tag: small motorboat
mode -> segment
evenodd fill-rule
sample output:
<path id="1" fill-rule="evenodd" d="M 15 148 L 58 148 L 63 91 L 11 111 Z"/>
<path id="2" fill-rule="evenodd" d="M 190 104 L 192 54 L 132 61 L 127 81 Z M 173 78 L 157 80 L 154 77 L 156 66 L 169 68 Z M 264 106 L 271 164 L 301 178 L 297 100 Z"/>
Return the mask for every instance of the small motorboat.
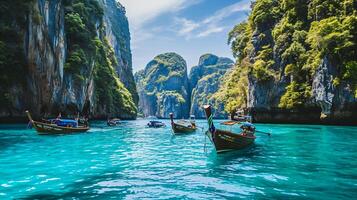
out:
<path id="1" fill-rule="evenodd" d="M 112 118 L 114 119 L 108 119 L 107 121 L 107 125 L 110 126 L 116 126 L 120 124 L 121 123 L 120 119 L 116 118 Z"/>
<path id="2" fill-rule="evenodd" d="M 147 123 L 147 127 L 152 128 L 156 128 L 165 127 L 166 126 L 165 123 L 158 121 L 150 121 Z"/>
<path id="3" fill-rule="evenodd" d="M 66 119 L 59 118 L 53 119 L 43 120 L 43 122 L 35 121 L 33 120 L 31 115 L 29 111 L 25 111 L 30 121 L 30 123 L 36 130 L 39 134 L 59 134 L 72 133 L 85 132 L 89 130 L 90 129 L 87 121 L 82 125 L 81 125 L 77 122 L 80 120 Z"/>
<path id="4" fill-rule="evenodd" d="M 227 151 L 238 150 L 243 149 L 253 144 L 256 138 L 255 135 L 255 126 L 248 122 L 244 122 L 240 127 L 242 132 L 238 133 L 235 133 L 231 131 L 216 129 L 213 123 L 213 116 L 211 112 L 211 106 L 207 105 L 204 108 L 208 123 L 209 127 L 208 131 L 206 131 L 206 134 L 214 145 L 217 153 L 225 152 Z M 225 122 L 221 124 L 230 126 L 240 123 L 238 122 L 234 122 Z"/>
<path id="5" fill-rule="evenodd" d="M 176 122 L 174 122 L 173 117 L 173 113 L 170 113 L 170 117 L 172 129 L 175 134 L 186 133 L 190 133 L 196 131 L 197 128 L 195 124 L 190 121 L 184 120 L 180 120 Z"/>

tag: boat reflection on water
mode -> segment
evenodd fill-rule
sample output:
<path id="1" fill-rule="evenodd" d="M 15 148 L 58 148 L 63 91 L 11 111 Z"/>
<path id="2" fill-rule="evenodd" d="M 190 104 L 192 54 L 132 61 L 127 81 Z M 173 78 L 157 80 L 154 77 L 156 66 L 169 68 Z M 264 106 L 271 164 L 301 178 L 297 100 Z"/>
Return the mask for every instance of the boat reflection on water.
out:
<path id="1" fill-rule="evenodd" d="M 255 143 L 244 149 L 237 151 L 230 151 L 223 154 L 218 154 L 212 149 L 214 148 L 208 148 L 204 151 L 206 151 L 207 159 L 207 166 L 212 169 L 217 168 L 228 165 L 237 165 L 242 164 L 246 162 L 251 162 L 253 158 L 262 157 L 263 155 L 264 150 L 262 145 Z"/>

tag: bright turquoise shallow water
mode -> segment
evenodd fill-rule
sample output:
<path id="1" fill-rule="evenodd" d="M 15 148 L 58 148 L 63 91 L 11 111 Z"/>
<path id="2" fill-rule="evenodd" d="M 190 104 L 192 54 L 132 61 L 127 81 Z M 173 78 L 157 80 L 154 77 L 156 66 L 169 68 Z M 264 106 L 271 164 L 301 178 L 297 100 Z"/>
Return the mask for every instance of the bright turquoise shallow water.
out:
<path id="1" fill-rule="evenodd" d="M 99 199 L 117 198 L 122 199 L 141 199 L 145 198 L 162 199 L 235 199 L 241 197 L 252 199 L 352 199 L 357 197 L 357 127 L 316 126 L 300 125 L 271 125 L 257 124 L 258 129 L 265 131 L 273 130 L 272 138 L 259 134 L 255 145 L 244 151 L 216 155 L 207 139 L 207 153 L 203 153 L 205 140 L 201 131 L 183 136 L 172 136 L 170 128 L 154 129 L 144 128 L 145 120 L 129 121 L 116 128 L 106 128 L 104 122 L 91 123 L 93 128 L 87 133 L 71 135 L 53 136 L 40 136 L 33 130 L 25 130 L 26 125 L 0 125 L 0 199 L 26 198 L 63 199 L 77 198 L 82 199 L 90 198 Z M 206 121 L 199 121 L 199 126 L 206 126 Z"/>

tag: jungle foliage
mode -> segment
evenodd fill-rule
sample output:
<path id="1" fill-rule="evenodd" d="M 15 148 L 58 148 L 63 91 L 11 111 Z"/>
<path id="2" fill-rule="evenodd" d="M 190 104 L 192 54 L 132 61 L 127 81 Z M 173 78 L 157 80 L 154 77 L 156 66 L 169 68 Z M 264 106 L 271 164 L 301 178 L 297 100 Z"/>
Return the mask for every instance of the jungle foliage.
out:
<path id="1" fill-rule="evenodd" d="M 21 0 L 14 0 L 12 1 L 2 1 L 0 4 L 0 73 L 0 104 L 4 106 L 10 105 L 12 101 L 12 98 L 10 93 L 11 87 L 18 84 L 25 84 L 25 76 L 26 70 L 25 63 L 26 65 L 25 57 L 23 53 L 23 33 L 20 28 L 26 24 L 26 17 L 29 13 L 34 0 L 25 1 Z"/>
<path id="2" fill-rule="evenodd" d="M 68 43 L 68 57 L 65 66 L 65 72 L 73 75 L 74 79 L 79 83 L 92 76 L 94 79 L 96 99 L 103 109 L 108 113 L 126 113 L 135 117 L 137 111 L 132 96 L 119 79 L 113 67 L 117 64 L 117 61 L 112 48 L 104 36 L 104 29 L 102 20 L 104 12 L 97 0 L 67 0 L 65 3 L 66 7 L 65 12 L 65 17 L 66 35 Z"/>
<path id="3" fill-rule="evenodd" d="M 241 23 L 235 26 L 228 35 L 228 42 L 231 46 L 233 54 L 237 61 L 234 71 L 226 79 L 218 95 L 225 103 L 227 112 L 231 112 L 238 108 L 246 107 L 247 95 L 247 78 L 260 82 L 269 81 L 278 81 L 284 76 L 289 76 L 289 83 L 286 88 L 285 93 L 280 100 L 279 107 L 289 109 L 304 106 L 311 98 L 312 77 L 324 58 L 332 60 L 336 67 L 337 74 L 334 80 L 335 87 L 343 81 L 352 87 L 357 97 L 357 51 L 357 29 L 357 16 L 356 10 L 357 4 L 355 0 L 257 0 L 252 3 L 252 11 L 247 21 Z"/>

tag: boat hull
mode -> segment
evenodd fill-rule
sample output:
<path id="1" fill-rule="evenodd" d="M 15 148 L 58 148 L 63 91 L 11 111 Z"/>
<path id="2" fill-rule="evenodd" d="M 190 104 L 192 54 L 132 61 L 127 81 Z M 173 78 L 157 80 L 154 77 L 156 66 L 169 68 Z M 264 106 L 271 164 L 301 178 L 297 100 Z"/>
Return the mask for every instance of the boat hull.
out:
<path id="1" fill-rule="evenodd" d="M 33 121 L 33 126 L 39 134 L 61 134 L 78 133 L 85 132 L 89 130 L 89 127 L 75 127 L 77 128 L 71 127 L 64 127 L 58 126 L 55 124 L 50 124 L 39 122 Z"/>
<path id="2" fill-rule="evenodd" d="M 167 126 L 162 122 L 158 121 L 151 121 L 149 122 L 148 122 L 146 127 L 151 128 L 159 128 Z"/>
<path id="3" fill-rule="evenodd" d="M 120 123 L 117 123 L 107 122 L 107 126 L 112 127 L 114 127 L 120 125 Z"/>
<path id="4" fill-rule="evenodd" d="M 185 126 L 180 125 L 175 123 L 172 124 L 172 129 L 175 134 L 191 133 L 196 131 L 196 127 L 194 126 L 192 126 L 192 128 Z"/>
<path id="5" fill-rule="evenodd" d="M 255 140 L 255 136 L 245 136 L 241 134 L 235 134 L 231 132 L 217 129 L 214 134 L 207 130 L 206 134 L 214 145 L 217 153 L 220 153 L 235 150 L 240 150 L 245 148 L 253 144 Z"/>
<path id="6" fill-rule="evenodd" d="M 147 125 L 148 128 L 160 128 L 165 127 L 165 125 Z"/>

